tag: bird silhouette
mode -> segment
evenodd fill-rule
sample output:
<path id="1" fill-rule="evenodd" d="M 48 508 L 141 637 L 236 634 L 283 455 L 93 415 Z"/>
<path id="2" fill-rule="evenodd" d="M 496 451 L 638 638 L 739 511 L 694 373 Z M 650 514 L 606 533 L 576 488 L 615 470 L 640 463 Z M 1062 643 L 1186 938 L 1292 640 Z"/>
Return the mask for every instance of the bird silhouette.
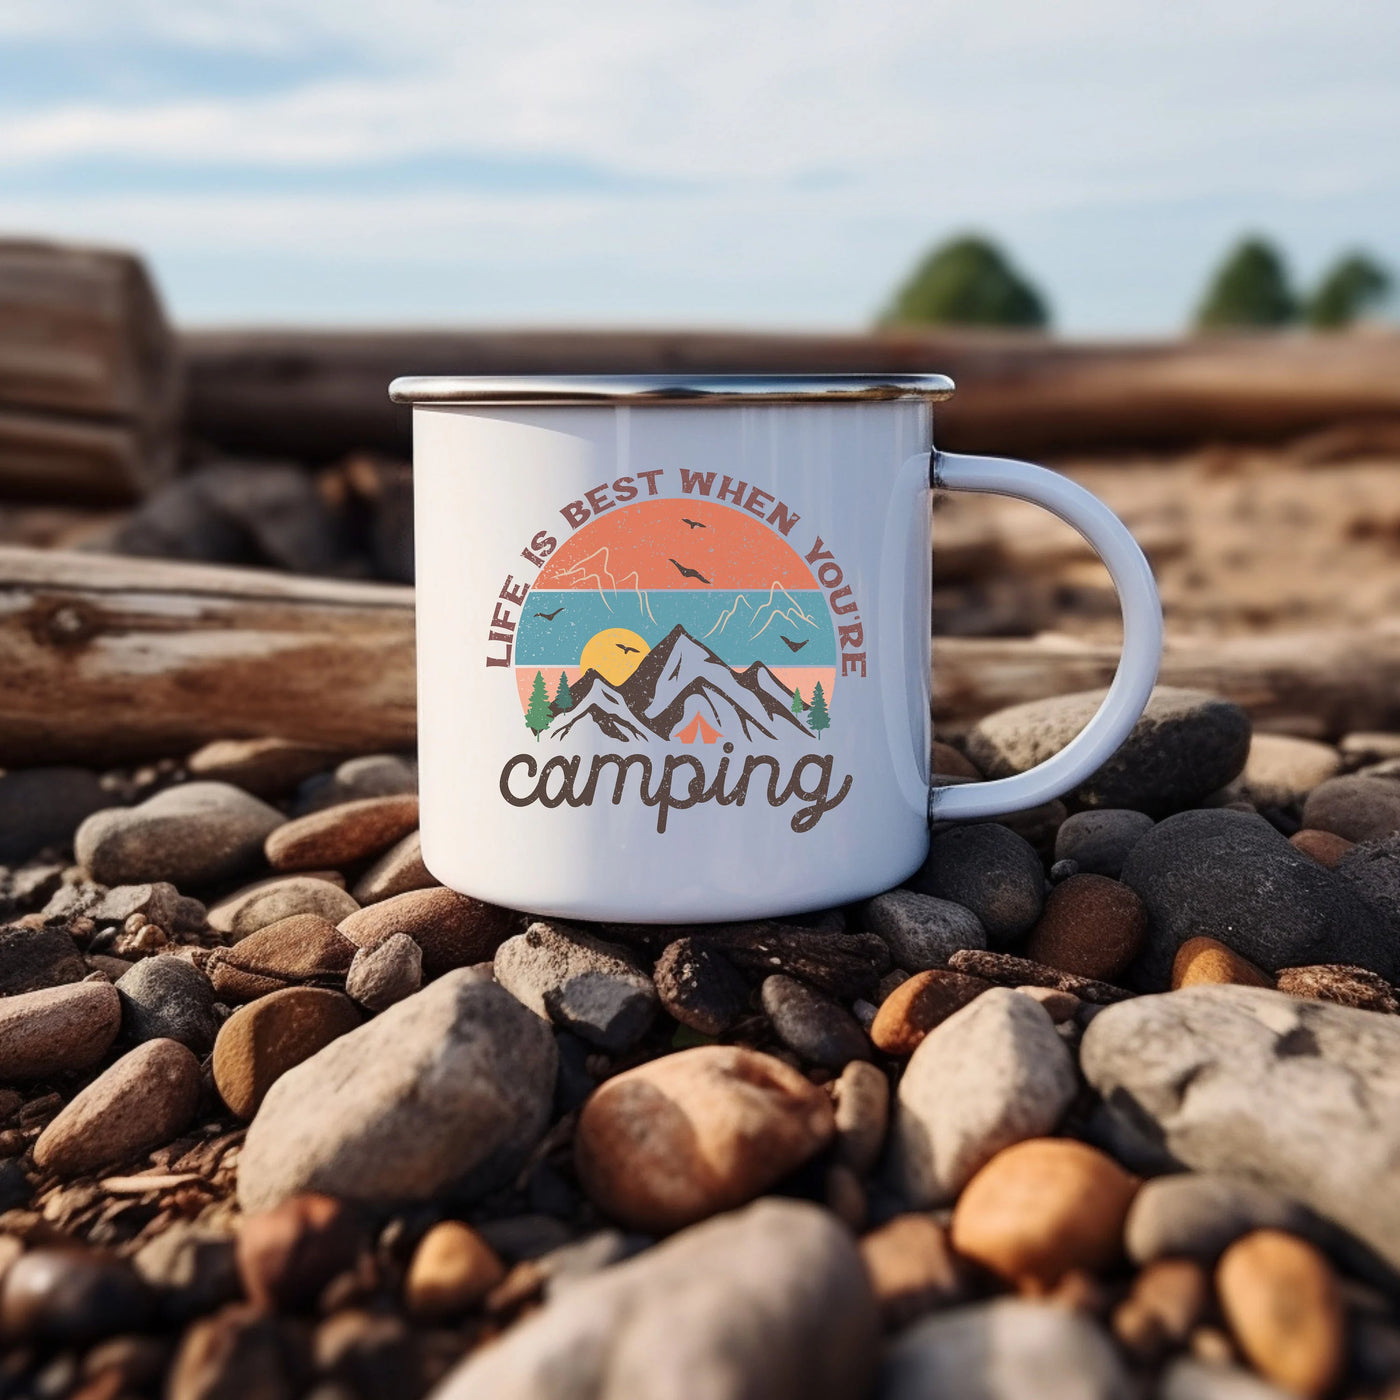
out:
<path id="1" fill-rule="evenodd" d="M 635 653 L 639 652 L 639 648 L 620 643 L 616 643 L 617 648 L 625 653 Z"/>
<path id="2" fill-rule="evenodd" d="M 707 526 L 702 522 L 695 521 L 688 518 L 683 517 L 681 521 L 691 528 L 707 528 Z"/>
<path id="3" fill-rule="evenodd" d="M 792 652 L 796 653 L 806 646 L 809 639 L 798 642 L 780 634 L 782 640 Z"/>
<path id="4" fill-rule="evenodd" d="M 696 579 L 705 584 L 709 585 L 711 581 L 698 571 L 694 569 L 684 566 L 672 557 L 668 559 L 678 570 L 683 577 Z"/>
<path id="5" fill-rule="evenodd" d="M 565 605 L 561 605 L 551 613 L 535 612 L 533 616 L 542 618 L 551 622 L 563 609 Z"/>

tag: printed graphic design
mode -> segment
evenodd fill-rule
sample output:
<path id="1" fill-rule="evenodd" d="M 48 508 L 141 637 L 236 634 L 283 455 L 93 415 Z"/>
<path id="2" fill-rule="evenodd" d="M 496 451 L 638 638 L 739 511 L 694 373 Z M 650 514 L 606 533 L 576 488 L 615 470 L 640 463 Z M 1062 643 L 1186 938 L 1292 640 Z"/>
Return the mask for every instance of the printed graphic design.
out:
<path id="1" fill-rule="evenodd" d="M 801 556 L 780 534 L 741 510 L 703 500 L 661 498 L 610 510 L 578 530 L 545 564 L 528 595 L 515 639 L 515 671 L 525 725 L 541 747 L 557 747 L 589 737 L 639 749 L 723 743 L 745 748 L 821 744 L 825 731 L 841 723 L 833 692 L 838 658 L 836 634 L 824 592 Z"/>

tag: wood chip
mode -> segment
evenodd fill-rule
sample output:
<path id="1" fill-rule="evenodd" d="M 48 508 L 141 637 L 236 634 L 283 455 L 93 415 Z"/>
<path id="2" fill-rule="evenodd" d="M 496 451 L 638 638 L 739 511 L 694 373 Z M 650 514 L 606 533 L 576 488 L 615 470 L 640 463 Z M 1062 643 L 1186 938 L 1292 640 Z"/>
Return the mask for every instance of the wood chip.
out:
<path id="1" fill-rule="evenodd" d="M 202 1180 L 198 1173 L 154 1173 L 143 1175 L 116 1176 L 102 1179 L 98 1185 L 111 1195 L 140 1194 L 167 1189 Z"/>

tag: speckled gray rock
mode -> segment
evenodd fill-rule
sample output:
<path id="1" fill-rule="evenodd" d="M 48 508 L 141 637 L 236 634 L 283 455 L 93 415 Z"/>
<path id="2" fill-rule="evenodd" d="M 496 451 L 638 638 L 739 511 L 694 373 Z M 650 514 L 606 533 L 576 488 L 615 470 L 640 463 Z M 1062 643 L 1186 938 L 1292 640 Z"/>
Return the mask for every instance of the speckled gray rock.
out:
<path id="1" fill-rule="evenodd" d="M 1354 842 L 1370 842 L 1400 832 L 1400 782 L 1382 777 L 1348 775 L 1327 780 L 1311 792 L 1303 810 L 1303 823 L 1306 827 L 1329 831 Z"/>
<path id="2" fill-rule="evenodd" d="M 621 945 L 610 944 L 564 924 L 541 921 L 531 924 L 525 933 L 507 939 L 496 951 L 493 963 L 495 980 L 530 1010 L 614 1054 L 635 1045 L 651 1024 L 660 1003 L 651 979 Z"/>
<path id="3" fill-rule="evenodd" d="M 56 927 L 32 928 L 23 925 L 0 928 L 0 996 L 10 996 L 80 981 L 87 976 L 88 970 L 74 941 L 64 929 Z"/>
<path id="4" fill-rule="evenodd" d="M 925 864 L 908 883 L 913 890 L 961 905 L 977 916 L 992 947 L 1004 946 L 1029 930 L 1041 915 L 1045 894 L 1045 878 L 1039 857 L 1029 843 L 1008 828 L 993 822 L 935 830 Z"/>
<path id="5" fill-rule="evenodd" d="M 1125 808 L 1101 808 L 1086 810 L 1070 815 L 1057 831 L 1054 853 L 1055 861 L 1073 860 L 1079 872 L 1097 874 L 1117 878 L 1132 848 L 1153 826 L 1153 819 L 1145 813 Z"/>
<path id="6" fill-rule="evenodd" d="M 1041 1004 L 1010 989 L 992 988 L 934 1028 L 914 1051 L 899 1085 L 891 1139 L 891 1183 L 909 1205 L 918 1208 L 950 1203 L 968 1181 L 994 1154 L 1018 1141 L 1051 1133 L 1076 1093 L 1079 1084 L 1071 1055 Z"/>
<path id="7" fill-rule="evenodd" d="M 910 973 L 945 966 L 951 954 L 964 949 L 986 949 L 987 935 L 975 913 L 959 904 L 909 889 L 894 889 L 867 902 L 862 912 L 864 926 L 882 938 L 889 948 L 895 965 Z"/>
<path id="8" fill-rule="evenodd" d="M 114 1041 L 121 1027 L 121 1000 L 114 986 L 104 982 L 80 982 L 0 998 L 0 1083 L 40 1078 L 57 1071 L 83 1069 L 99 1061 Z"/>
<path id="9" fill-rule="evenodd" d="M 380 942 L 358 950 L 352 960 L 346 981 L 346 992 L 354 1000 L 371 1011 L 380 1012 L 418 991 L 422 980 L 422 951 L 407 934 L 395 933 Z"/>
<path id="10" fill-rule="evenodd" d="M 1160 823 L 1134 846 L 1121 877 L 1144 900 L 1149 920 L 1147 937 L 1133 973 L 1140 985 L 1154 990 L 1168 986 L 1174 953 L 1187 938 L 1209 935 L 1269 972 L 1288 966 L 1340 962 L 1366 967 L 1393 981 L 1400 970 L 1400 943 L 1388 933 L 1382 918 L 1345 879 L 1298 851 L 1262 817 L 1224 810 L 1187 811 Z"/>
<path id="11" fill-rule="evenodd" d="M 168 788 L 133 808 L 108 808 L 90 815 L 79 828 L 75 840 L 75 855 L 98 882 L 109 885 L 167 881 L 179 887 L 197 887 L 237 875 L 259 860 L 266 837 L 285 821 L 281 812 L 238 788 L 220 782 L 191 782 Z"/>
<path id="12" fill-rule="evenodd" d="M 1394 835 L 1378 840 L 1358 844 L 1344 854 L 1334 869 L 1334 873 L 1349 884 L 1386 921 L 1393 942 L 1400 943 L 1400 835 Z"/>
<path id="13" fill-rule="evenodd" d="M 1194 1169 L 1243 1176 L 1287 1194 L 1353 1232 L 1393 1266 L 1400 1267 L 1400 1195 L 1394 1191 L 1395 1165 L 1400 1159 L 1400 1018 L 1294 998 L 1273 990 L 1236 986 L 1196 986 L 1165 995 L 1142 997 L 1104 1009 L 1088 1025 L 1081 1048 L 1081 1068 L 1112 1111 L 1154 1136 L 1177 1160 Z"/>
<path id="14" fill-rule="evenodd" d="M 761 990 L 761 1003 L 779 1039 L 805 1062 L 839 1070 L 852 1061 L 872 1059 L 872 1048 L 864 1032 L 848 1011 L 837 1002 L 791 977 L 776 975 L 764 980 Z"/>
<path id="15" fill-rule="evenodd" d="M 1051 1304 L 1004 1298 L 935 1314 L 901 1332 L 886 1353 L 878 1388 L 879 1400 L 926 1400 L 937 1395 L 962 1400 L 1129 1400 L 1135 1393 L 1114 1347 L 1100 1326 L 1085 1314 Z"/>
<path id="16" fill-rule="evenodd" d="M 1068 800 L 1082 807 L 1134 808 L 1158 817 L 1186 808 L 1229 784 L 1244 769 L 1252 728 L 1247 713 L 1229 701 L 1200 692 L 1159 685 L 1154 691 L 1144 714 L 1112 759 L 1076 789 Z M 968 736 L 968 755 L 990 778 L 1022 772 L 1059 751 L 1084 728 L 1104 697 L 1104 690 L 1066 695 L 1004 709 L 982 720 Z"/>
<path id="17" fill-rule="evenodd" d="M 0 863 L 12 864 L 24 861 L 45 847 L 69 848 L 76 828 L 87 816 L 112 802 L 111 795 L 104 791 L 95 772 L 77 767 L 45 767 L 13 770 L 0 775 Z"/>
<path id="18" fill-rule="evenodd" d="M 689 1228 L 637 1257 L 577 1282 L 496 1342 L 473 1352 L 432 1393 L 432 1400 L 634 1400 L 640 1397 L 701 1397 L 706 1400 L 838 1400 L 865 1394 L 877 1360 L 879 1325 L 870 1285 L 849 1232 L 827 1211 L 803 1202 L 768 1199 Z"/>
<path id="19" fill-rule="evenodd" d="M 1289 1400 L 1288 1394 L 1271 1385 L 1255 1374 L 1237 1367 L 1203 1362 L 1188 1356 L 1181 1356 L 1169 1364 L 1163 1372 L 1156 1395 L 1157 1400 Z"/>
<path id="20" fill-rule="evenodd" d="M 141 913 L 148 923 L 156 924 L 167 932 L 192 932 L 201 930 L 206 924 L 206 909 L 201 901 L 182 895 L 170 882 L 150 882 L 134 885 L 122 885 L 106 890 L 86 912 L 100 923 L 122 924 L 134 914 Z"/>
<path id="21" fill-rule="evenodd" d="M 1140 1266 L 1161 1258 L 1186 1257 L 1211 1267 L 1226 1248 L 1243 1235 L 1257 1229 L 1279 1229 L 1327 1249 L 1338 1233 L 1310 1209 L 1289 1196 L 1247 1179 L 1211 1172 L 1181 1172 L 1147 1180 L 1136 1195 L 1125 1222 L 1124 1242 L 1127 1255 Z"/>
<path id="22" fill-rule="evenodd" d="M 216 994 L 207 977 L 187 959 L 168 953 L 140 960 L 115 983 L 122 1000 L 123 1028 L 127 1038 L 137 1043 L 162 1038 L 177 1040 L 200 1056 L 211 1050 L 219 1027 L 213 1009 Z"/>
<path id="23" fill-rule="evenodd" d="M 465 1196 L 496 1187 L 519 1167 L 548 1124 L 558 1053 L 549 1026 L 503 989 L 470 969 L 453 971 L 324 1048 L 274 1082 L 249 1129 L 239 1166 L 239 1200 L 245 1212 L 270 1208 L 300 1191 L 316 1191 L 346 1199 L 368 1201 L 427 1200 L 447 1192 Z"/>
<path id="24" fill-rule="evenodd" d="M 336 883 L 313 875 L 291 875 L 262 880 L 249 885 L 222 900 L 208 911 L 208 925 L 237 941 L 283 919 L 299 914 L 314 914 L 336 925 L 359 910 L 360 903 Z"/>

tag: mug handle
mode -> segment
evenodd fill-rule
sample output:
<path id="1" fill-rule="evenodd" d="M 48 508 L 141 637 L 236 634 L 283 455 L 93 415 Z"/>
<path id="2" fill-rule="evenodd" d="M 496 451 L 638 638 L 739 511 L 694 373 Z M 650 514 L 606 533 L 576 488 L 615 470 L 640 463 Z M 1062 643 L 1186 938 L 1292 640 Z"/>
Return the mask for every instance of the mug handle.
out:
<path id="1" fill-rule="evenodd" d="M 1102 559 L 1116 587 L 1123 619 L 1123 641 L 1119 664 L 1105 699 L 1082 731 L 1061 751 L 1023 773 L 991 781 L 930 788 L 930 821 L 989 817 L 1038 806 L 1078 786 L 1108 760 L 1135 726 L 1151 695 L 1161 661 L 1163 630 L 1161 605 L 1151 567 L 1130 531 L 1100 500 L 1083 487 L 1056 472 L 1015 460 L 933 451 L 930 466 L 931 487 L 1003 495 L 1039 504 L 1075 528 Z"/>

